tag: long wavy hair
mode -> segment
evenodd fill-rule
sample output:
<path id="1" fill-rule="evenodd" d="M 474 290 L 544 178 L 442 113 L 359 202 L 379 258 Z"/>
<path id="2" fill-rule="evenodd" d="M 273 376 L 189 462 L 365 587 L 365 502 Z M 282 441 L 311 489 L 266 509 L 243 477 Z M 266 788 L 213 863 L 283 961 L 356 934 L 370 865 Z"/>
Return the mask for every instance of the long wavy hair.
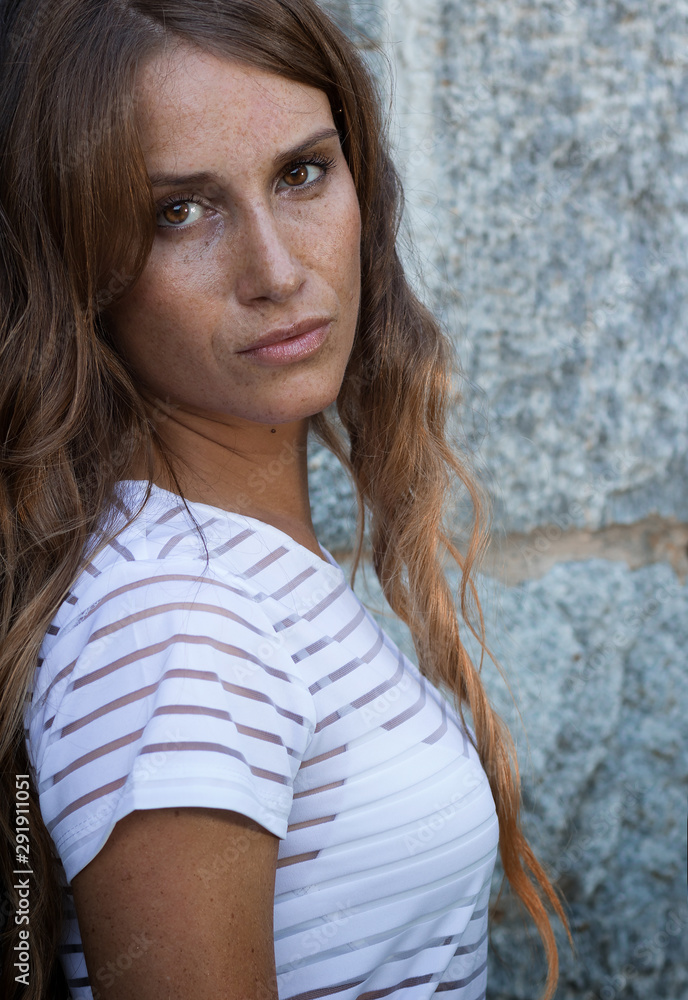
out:
<path id="1" fill-rule="evenodd" d="M 359 512 L 353 571 L 359 566 L 367 524 L 374 567 L 390 607 L 411 629 L 421 671 L 471 714 L 478 751 L 496 803 L 501 857 L 506 878 L 534 921 L 543 942 L 548 969 L 543 999 L 552 998 L 558 977 L 558 957 L 547 902 L 570 932 L 559 897 L 520 829 L 520 778 L 512 738 L 490 705 L 479 675 L 486 647 L 483 620 L 472 576 L 487 546 L 487 497 L 449 442 L 445 429 L 454 360 L 450 342 L 408 285 L 395 248 L 403 207 L 402 187 L 389 156 L 379 91 L 356 48 L 312 0 L 0 0 L 0 384 L 0 793 L 5 804 L 15 801 L 15 774 L 29 774 L 23 719 L 43 636 L 80 569 L 90 538 L 105 543 L 116 530 L 106 513 L 113 508 L 115 489 L 144 447 L 151 483 L 156 455 L 172 471 L 155 423 L 108 331 L 107 310 L 144 270 L 155 232 L 155 204 L 135 126 L 137 67 L 164 46 L 182 40 L 227 58 L 236 58 L 326 92 L 360 202 L 362 287 L 356 340 L 337 402 L 338 420 L 321 413 L 312 419 L 312 429 L 343 463 L 355 483 Z M 7 808 L 0 817 L 0 877 L 5 925 L 0 936 L 0 988 L 4 997 L 58 1000 L 68 994 L 57 956 L 63 913 L 54 844 L 41 818 L 37 791 L 30 777 L 31 890 L 31 985 L 22 990 L 14 980 L 13 958 L 21 927 L 15 923 L 16 816 Z M 460 553 L 445 522 L 447 501 L 458 484 L 470 497 L 473 513 L 465 554 Z M 480 665 L 475 668 L 462 641 L 457 602 L 443 572 L 447 554 L 461 567 L 460 617 L 481 645 Z"/>

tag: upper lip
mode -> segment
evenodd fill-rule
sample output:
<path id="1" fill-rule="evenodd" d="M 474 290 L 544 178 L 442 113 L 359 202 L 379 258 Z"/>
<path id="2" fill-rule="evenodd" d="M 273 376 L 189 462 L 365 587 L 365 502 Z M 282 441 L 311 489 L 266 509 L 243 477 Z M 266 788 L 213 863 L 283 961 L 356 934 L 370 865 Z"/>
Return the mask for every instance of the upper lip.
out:
<path id="1" fill-rule="evenodd" d="M 278 328 L 268 332 L 239 352 L 240 353 L 262 347 L 273 345 L 288 339 L 305 334 L 321 327 L 330 322 L 330 317 L 311 317 L 285 327 Z"/>

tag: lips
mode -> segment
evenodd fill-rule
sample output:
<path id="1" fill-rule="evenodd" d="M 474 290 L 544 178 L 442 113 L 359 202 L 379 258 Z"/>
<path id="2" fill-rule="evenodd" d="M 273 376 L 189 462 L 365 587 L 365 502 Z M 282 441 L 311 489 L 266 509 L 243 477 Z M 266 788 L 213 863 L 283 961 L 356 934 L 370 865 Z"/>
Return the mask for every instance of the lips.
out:
<path id="1" fill-rule="evenodd" d="M 312 331 L 323 327 L 330 322 L 331 317 L 320 317 L 308 318 L 288 326 L 276 329 L 268 332 L 245 348 L 237 353 L 243 353 L 281 343 L 301 336 Z"/>

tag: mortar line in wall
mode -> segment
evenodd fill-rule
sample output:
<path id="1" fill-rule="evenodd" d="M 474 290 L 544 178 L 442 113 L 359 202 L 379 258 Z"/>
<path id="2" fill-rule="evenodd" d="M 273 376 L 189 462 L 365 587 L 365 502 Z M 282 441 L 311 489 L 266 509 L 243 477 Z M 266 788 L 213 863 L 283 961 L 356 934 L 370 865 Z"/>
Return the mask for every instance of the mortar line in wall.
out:
<path id="1" fill-rule="evenodd" d="M 598 529 L 573 528 L 563 529 L 555 523 L 544 524 L 526 533 L 495 531 L 480 570 L 484 575 L 495 578 L 509 587 L 527 580 L 540 578 L 556 565 L 568 562 L 601 559 L 625 562 L 631 572 L 656 563 L 669 563 L 682 586 L 688 576 L 688 525 L 673 518 L 651 515 L 631 524 L 610 524 Z M 346 561 L 353 557 L 353 549 L 331 549 L 336 559 Z M 454 542 L 462 552 L 465 539 L 456 538 Z M 364 551 L 364 557 L 369 558 L 369 552 Z"/>

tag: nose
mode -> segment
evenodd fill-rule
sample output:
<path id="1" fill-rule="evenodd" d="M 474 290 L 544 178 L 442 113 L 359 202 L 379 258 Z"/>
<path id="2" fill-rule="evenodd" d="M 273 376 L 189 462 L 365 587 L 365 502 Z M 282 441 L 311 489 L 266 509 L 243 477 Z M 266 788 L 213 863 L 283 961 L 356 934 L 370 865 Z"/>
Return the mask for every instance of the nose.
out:
<path id="1" fill-rule="evenodd" d="M 299 290 L 306 278 L 305 269 L 294 249 L 289 228 L 281 224 L 270 209 L 264 206 L 254 206 L 244 216 L 241 223 L 241 235 L 235 246 L 235 264 L 237 268 L 236 293 L 239 301 L 246 304 L 262 299 L 283 303 Z"/>

